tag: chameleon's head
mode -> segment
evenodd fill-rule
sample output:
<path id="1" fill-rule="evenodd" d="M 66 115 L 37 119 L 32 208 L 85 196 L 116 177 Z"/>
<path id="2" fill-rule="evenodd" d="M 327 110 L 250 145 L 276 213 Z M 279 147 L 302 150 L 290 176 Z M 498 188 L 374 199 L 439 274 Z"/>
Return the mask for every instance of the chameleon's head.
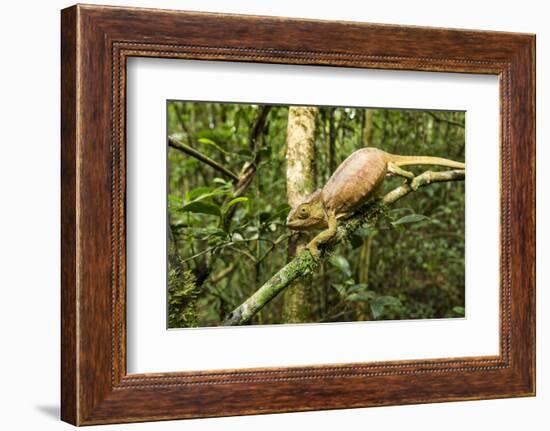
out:
<path id="1" fill-rule="evenodd" d="M 327 224 L 325 212 L 322 199 L 321 188 L 307 197 L 299 204 L 292 208 L 287 218 L 287 225 L 290 229 L 303 231 L 326 228 Z"/>

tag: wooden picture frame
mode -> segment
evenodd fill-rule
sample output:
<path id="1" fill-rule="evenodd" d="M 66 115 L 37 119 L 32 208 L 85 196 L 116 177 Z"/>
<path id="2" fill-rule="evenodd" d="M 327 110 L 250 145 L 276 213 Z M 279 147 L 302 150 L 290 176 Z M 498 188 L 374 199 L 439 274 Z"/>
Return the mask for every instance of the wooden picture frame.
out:
<path id="1" fill-rule="evenodd" d="M 61 416 L 64 421 L 79 425 L 360 407 L 535 395 L 535 35 L 278 18 L 79 5 L 62 10 L 61 44 L 62 50 L 62 151 L 62 235 Z M 468 357 L 374 363 L 127 375 L 126 371 L 125 272 L 125 64 L 130 56 L 354 67 L 399 70 L 455 72 L 499 75 L 500 81 L 501 181 L 500 258 L 500 355 L 492 357 Z"/>

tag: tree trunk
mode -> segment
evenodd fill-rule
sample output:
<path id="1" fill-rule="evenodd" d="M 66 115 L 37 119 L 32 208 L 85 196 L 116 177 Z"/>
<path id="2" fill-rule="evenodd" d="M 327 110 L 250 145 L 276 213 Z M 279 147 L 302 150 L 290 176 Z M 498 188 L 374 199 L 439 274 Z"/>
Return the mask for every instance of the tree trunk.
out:
<path id="1" fill-rule="evenodd" d="M 289 111 L 287 131 L 286 154 L 287 169 L 286 173 L 287 193 L 288 202 L 292 207 L 298 204 L 308 195 L 314 191 L 315 184 L 314 171 L 314 155 L 315 119 L 317 112 L 317 108 L 311 107 L 290 107 Z M 304 277 L 294 282 L 285 290 L 282 323 L 300 323 L 309 322 L 311 318 L 309 304 L 311 277 Z M 290 239 L 288 248 L 289 259 L 294 258 L 302 249 L 307 242 L 307 235 L 300 234 Z"/>
<path id="2" fill-rule="evenodd" d="M 357 272 L 357 282 L 363 284 L 368 284 L 369 270 L 374 232 L 370 232 L 367 236 L 363 238 L 361 247 L 359 253 Z M 374 110 L 372 109 L 365 109 L 365 117 L 363 133 L 364 140 L 362 145 L 366 147 L 372 146 Z M 365 301 L 360 301 L 356 303 L 356 308 L 357 320 L 368 320 L 368 303 Z"/>

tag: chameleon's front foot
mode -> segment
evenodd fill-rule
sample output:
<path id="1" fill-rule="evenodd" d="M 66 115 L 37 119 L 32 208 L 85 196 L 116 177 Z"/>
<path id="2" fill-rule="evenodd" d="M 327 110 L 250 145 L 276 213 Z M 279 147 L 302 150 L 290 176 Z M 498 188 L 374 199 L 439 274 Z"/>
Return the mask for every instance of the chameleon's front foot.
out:
<path id="1" fill-rule="evenodd" d="M 330 213 L 327 218 L 328 223 L 328 228 L 320 233 L 307 244 L 306 247 L 310 252 L 312 256 L 315 260 L 318 260 L 320 256 L 320 251 L 318 247 L 319 245 L 324 244 L 331 240 L 336 234 L 337 222 L 335 213 Z"/>
<path id="2" fill-rule="evenodd" d="M 314 239 L 308 243 L 305 248 L 309 251 L 314 260 L 319 260 L 320 256 L 320 251 L 318 247 L 318 243 Z"/>

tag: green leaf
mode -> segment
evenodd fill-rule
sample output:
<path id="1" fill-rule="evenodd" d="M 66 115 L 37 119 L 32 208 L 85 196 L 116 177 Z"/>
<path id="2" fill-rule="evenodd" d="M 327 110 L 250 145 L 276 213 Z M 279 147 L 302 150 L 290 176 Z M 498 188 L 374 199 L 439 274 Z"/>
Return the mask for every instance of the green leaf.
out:
<path id="1" fill-rule="evenodd" d="M 374 294 L 373 292 L 356 292 L 349 294 L 346 298 L 346 300 L 356 302 L 372 301 Z"/>
<path id="2" fill-rule="evenodd" d="M 332 284 L 332 286 L 340 295 L 344 296 L 346 292 L 346 289 L 344 285 L 340 284 Z"/>
<path id="3" fill-rule="evenodd" d="M 171 206 L 177 207 L 182 205 L 183 203 L 183 199 L 178 196 L 170 194 L 168 196 L 168 204 Z"/>
<path id="4" fill-rule="evenodd" d="M 368 286 L 366 283 L 359 283 L 352 285 L 348 290 L 349 293 L 353 292 L 366 291 L 366 290 Z M 373 295 L 373 292 L 369 292 L 370 295 Z"/>
<path id="5" fill-rule="evenodd" d="M 211 145 L 213 145 L 217 146 L 217 144 L 212 140 L 208 138 L 199 138 L 197 141 L 200 143 Z"/>
<path id="6" fill-rule="evenodd" d="M 187 200 L 192 201 L 204 195 L 212 193 L 215 190 L 211 187 L 197 187 L 189 192 L 187 195 Z"/>
<path id="7" fill-rule="evenodd" d="M 347 259 L 341 255 L 332 255 L 329 260 L 329 261 L 332 265 L 338 269 L 347 277 L 351 277 L 351 268 L 349 263 Z"/>
<path id="8" fill-rule="evenodd" d="M 217 205 L 201 201 L 194 201 L 183 206 L 181 211 L 186 212 L 199 213 L 220 216 L 220 209 Z"/>
<path id="9" fill-rule="evenodd" d="M 219 145 L 213 140 L 205 137 L 202 137 L 196 140 L 202 144 L 213 146 L 217 150 L 222 153 L 229 156 L 238 156 L 244 158 L 250 158 L 253 154 L 248 150 L 242 150 L 235 152 L 229 151 L 223 148 Z M 231 138 L 228 135 L 227 138 Z"/>
<path id="10" fill-rule="evenodd" d="M 401 306 L 401 302 L 398 298 L 391 296 L 380 296 L 373 299 L 370 304 L 371 311 L 374 319 L 378 319 L 382 316 L 384 312 L 386 307 L 392 308 Z"/>
<path id="11" fill-rule="evenodd" d="M 373 301 L 370 305 L 371 310 L 373 317 L 375 320 L 379 318 L 382 314 L 384 309 L 384 307 L 382 304 L 374 302 Z"/>
<path id="12" fill-rule="evenodd" d="M 460 306 L 456 306 L 452 308 L 453 313 L 454 313 L 458 315 L 463 316 L 465 315 L 465 311 L 464 307 Z"/>
<path id="13" fill-rule="evenodd" d="M 208 138 L 199 138 L 197 141 L 202 144 L 204 144 L 212 146 L 222 153 L 227 155 L 231 154 L 231 153 L 225 150 L 212 140 Z"/>
<path id="14" fill-rule="evenodd" d="M 246 202 L 250 201 L 248 197 L 238 197 L 233 199 L 226 204 L 224 206 L 222 211 L 224 214 L 233 206 L 239 203 Z"/>
<path id="15" fill-rule="evenodd" d="M 367 285 L 364 283 L 359 283 L 355 284 L 347 289 L 347 294 L 346 301 L 355 301 L 353 302 L 362 301 L 369 301 L 377 295 L 373 292 L 367 291 Z"/>
<path id="16" fill-rule="evenodd" d="M 429 220 L 429 218 L 423 215 L 419 214 L 411 214 L 403 217 L 392 223 L 393 225 L 397 225 L 409 223 L 413 223 L 425 220 Z"/>
<path id="17" fill-rule="evenodd" d="M 209 199 L 210 198 L 223 195 L 227 195 L 230 193 L 229 192 L 220 188 L 216 189 L 214 189 L 210 192 L 205 192 L 204 194 L 200 194 L 194 199 L 189 199 L 193 202 L 195 202 Z"/>
<path id="18" fill-rule="evenodd" d="M 236 232 L 232 234 L 232 241 L 242 241 L 244 240 L 243 236 L 240 233 Z"/>

